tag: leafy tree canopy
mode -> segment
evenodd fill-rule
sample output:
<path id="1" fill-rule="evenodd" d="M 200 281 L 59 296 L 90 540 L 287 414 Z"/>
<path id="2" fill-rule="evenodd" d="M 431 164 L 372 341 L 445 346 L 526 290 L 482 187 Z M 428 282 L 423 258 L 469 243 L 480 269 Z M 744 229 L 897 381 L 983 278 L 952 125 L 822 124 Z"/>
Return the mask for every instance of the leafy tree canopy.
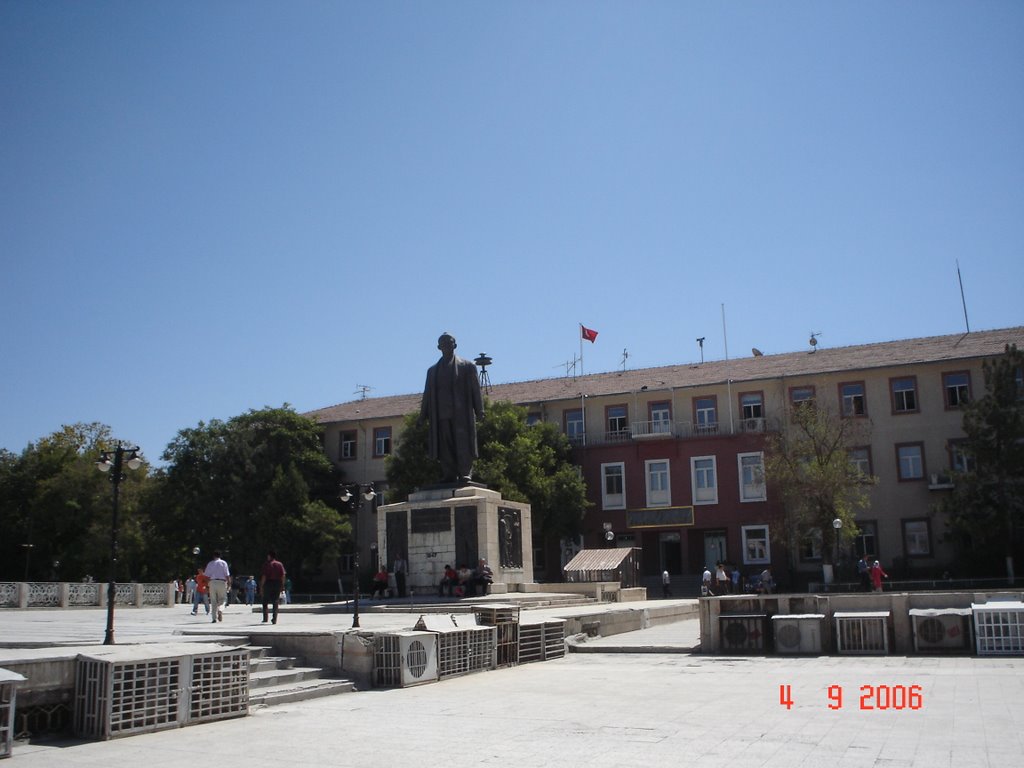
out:
<path id="1" fill-rule="evenodd" d="M 103 581 L 109 574 L 112 507 L 110 475 L 97 472 L 95 465 L 101 451 L 115 446 L 109 427 L 96 423 L 79 423 L 66 426 L 28 446 L 19 456 L 8 451 L 0 452 L 0 528 L 5 532 L 0 545 L 0 579 L 77 580 L 89 575 Z M 148 577 L 142 532 L 144 527 L 139 509 L 142 490 L 148 479 L 148 467 L 144 464 L 138 471 L 127 471 L 119 489 L 119 579 L 144 579 Z"/>
<path id="2" fill-rule="evenodd" d="M 223 551 L 237 573 L 256 572 L 268 548 L 276 549 L 292 575 L 317 569 L 325 557 L 336 556 L 340 539 L 348 533 L 348 524 L 335 511 L 339 474 L 323 452 L 322 427 L 287 406 L 250 411 L 225 422 L 217 420 L 180 431 L 162 456 L 168 465 L 160 477 L 158 498 L 153 499 L 154 522 L 167 544 L 169 554 L 178 562 L 189 563 L 191 547 L 200 545 L 204 559 L 214 548 Z"/>
<path id="3" fill-rule="evenodd" d="M 941 506 L 949 515 L 949 535 L 960 544 L 969 569 L 991 575 L 994 564 L 1004 557 L 1010 576 L 1013 572 L 1013 559 L 1022 555 L 1021 535 L 1024 530 L 1024 389 L 1021 382 L 1024 354 L 1013 345 L 1007 345 L 1004 356 L 982 364 L 986 394 L 967 405 L 963 413 L 963 428 L 967 439 L 960 447 L 967 464 L 954 478 L 954 490 Z"/>
<path id="4" fill-rule="evenodd" d="M 786 428 L 768 438 L 766 449 L 765 468 L 767 481 L 783 499 L 784 518 L 776 528 L 792 553 L 800 538 L 820 529 L 823 541 L 823 556 L 831 561 L 836 532 L 832 522 L 841 519 L 840 540 L 853 538 L 858 530 L 855 521 L 858 512 L 869 507 L 867 488 L 877 479 L 863 473 L 850 459 L 850 448 L 867 443 L 867 426 L 863 419 L 842 418 L 826 408 L 812 403 L 806 403 L 793 408 Z"/>

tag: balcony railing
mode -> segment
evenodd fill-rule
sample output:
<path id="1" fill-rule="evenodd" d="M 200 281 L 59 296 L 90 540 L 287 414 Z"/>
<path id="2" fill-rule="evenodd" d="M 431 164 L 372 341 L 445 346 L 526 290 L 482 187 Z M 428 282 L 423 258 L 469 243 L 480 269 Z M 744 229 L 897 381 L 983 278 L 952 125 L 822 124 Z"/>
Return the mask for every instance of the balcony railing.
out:
<path id="1" fill-rule="evenodd" d="M 759 417 L 736 420 L 732 427 L 726 422 L 695 423 L 688 421 L 669 422 L 665 420 L 643 421 L 634 422 L 624 429 L 609 430 L 596 435 L 589 433 L 585 436 L 581 434 L 570 436 L 570 442 L 575 446 L 594 445 L 603 445 L 633 441 L 660 439 L 681 439 L 756 433 L 765 433 L 774 429 L 767 419 Z"/>

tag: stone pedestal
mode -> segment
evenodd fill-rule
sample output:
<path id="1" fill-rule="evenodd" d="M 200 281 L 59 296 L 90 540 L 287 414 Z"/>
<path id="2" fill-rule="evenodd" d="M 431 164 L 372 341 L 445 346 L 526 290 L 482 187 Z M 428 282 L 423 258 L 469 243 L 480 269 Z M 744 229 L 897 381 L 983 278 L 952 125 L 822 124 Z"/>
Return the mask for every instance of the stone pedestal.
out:
<path id="1" fill-rule="evenodd" d="M 397 557 L 404 554 L 409 569 L 407 584 L 414 594 L 436 594 L 446 563 L 456 568 L 463 564 L 472 569 L 484 558 L 493 571 L 494 593 L 517 588 L 508 586 L 533 582 L 533 564 L 531 507 L 527 504 L 503 500 L 499 492 L 480 487 L 467 486 L 459 488 L 442 488 L 416 492 L 405 502 L 378 507 L 377 530 L 378 549 L 390 572 Z"/>

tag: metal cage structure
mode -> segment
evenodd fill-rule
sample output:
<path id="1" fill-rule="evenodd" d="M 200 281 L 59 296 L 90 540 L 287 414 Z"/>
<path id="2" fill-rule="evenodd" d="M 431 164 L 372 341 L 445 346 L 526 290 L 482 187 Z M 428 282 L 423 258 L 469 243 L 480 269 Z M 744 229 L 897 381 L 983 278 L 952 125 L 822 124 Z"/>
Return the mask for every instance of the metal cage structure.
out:
<path id="1" fill-rule="evenodd" d="M 889 651 L 889 611 L 867 611 L 863 612 L 834 612 L 837 652 L 841 655 L 887 655 Z"/>
<path id="2" fill-rule="evenodd" d="M 1024 655 L 1024 602 L 1005 600 L 994 600 L 990 602 L 972 605 L 977 655 Z"/>

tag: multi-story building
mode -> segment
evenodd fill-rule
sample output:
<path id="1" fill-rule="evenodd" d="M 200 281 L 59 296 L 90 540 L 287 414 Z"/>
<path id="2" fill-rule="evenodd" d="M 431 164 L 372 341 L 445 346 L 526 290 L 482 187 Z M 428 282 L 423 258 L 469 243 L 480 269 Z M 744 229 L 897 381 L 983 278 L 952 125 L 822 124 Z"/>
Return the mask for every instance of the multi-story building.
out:
<path id="1" fill-rule="evenodd" d="M 787 427 L 790 406 L 810 399 L 844 418 L 864 420 L 866 438 L 850 456 L 879 481 L 869 491 L 871 506 L 858 517 L 859 537 L 840 553 L 840 563 L 852 563 L 861 553 L 875 554 L 896 577 L 935 576 L 952 567 L 955 553 L 945 539 L 945 523 L 935 505 L 951 487 L 949 472 L 963 467 L 961 407 L 984 390 L 982 362 L 1000 356 L 1008 343 L 1024 349 L 1024 327 L 837 348 L 813 347 L 804 352 L 754 356 L 718 361 L 494 385 L 488 397 L 525 406 L 531 419 L 556 423 L 573 443 L 591 503 L 580 540 L 534 553 L 537 577 L 558 580 L 566 550 L 616 545 L 641 547 L 644 573 L 696 574 L 722 560 L 750 574 L 771 566 L 776 574 L 803 574 L 808 581 L 821 578 L 821 538 L 812 532 L 789 552 L 776 534 L 782 506 L 765 482 L 763 469 L 765 436 Z M 419 408 L 420 394 L 357 400 L 308 413 L 326 428 L 326 451 L 350 480 L 386 488 L 384 459 L 399 443 L 403 416 Z M 368 548 L 374 523 L 369 517 L 362 526 Z"/>

